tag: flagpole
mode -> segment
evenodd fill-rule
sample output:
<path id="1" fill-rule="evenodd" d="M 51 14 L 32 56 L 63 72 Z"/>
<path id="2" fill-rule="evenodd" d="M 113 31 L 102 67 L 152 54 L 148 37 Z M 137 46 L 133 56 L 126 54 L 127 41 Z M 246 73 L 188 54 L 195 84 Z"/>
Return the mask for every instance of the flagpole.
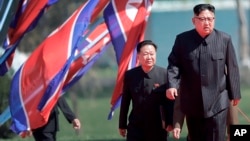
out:
<path id="1" fill-rule="evenodd" d="M 2 114 L 1 112 L 0 119 L 0 126 L 1 126 L 11 117 L 10 112 L 10 110 L 9 105 Z"/>
<path id="2" fill-rule="evenodd" d="M 1 56 L 0 59 L 0 64 L 2 64 L 6 59 L 13 51 L 13 50 L 17 49 L 15 48 L 16 44 L 16 42 L 13 46 L 12 44 L 10 48 L 9 46 Z"/>

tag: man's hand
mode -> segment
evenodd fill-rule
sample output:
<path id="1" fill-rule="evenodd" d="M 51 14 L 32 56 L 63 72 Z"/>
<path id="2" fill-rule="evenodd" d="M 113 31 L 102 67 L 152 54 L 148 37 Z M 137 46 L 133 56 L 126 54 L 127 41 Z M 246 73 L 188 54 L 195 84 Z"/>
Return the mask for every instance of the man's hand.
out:
<path id="1" fill-rule="evenodd" d="M 172 125 L 168 125 L 166 129 L 164 129 L 168 132 L 171 132 L 173 130 L 173 126 Z"/>
<path id="2" fill-rule="evenodd" d="M 119 129 L 119 132 L 122 137 L 126 137 L 127 131 L 126 129 Z"/>
<path id="3" fill-rule="evenodd" d="M 233 106 L 237 106 L 239 104 L 240 100 L 241 99 L 234 99 L 232 100 Z"/>
<path id="4" fill-rule="evenodd" d="M 75 118 L 77 119 L 75 119 L 72 121 L 73 127 L 75 130 L 79 130 L 81 128 L 81 124 L 79 119 Z"/>
<path id="5" fill-rule="evenodd" d="M 25 131 L 21 133 L 20 132 L 20 136 L 23 138 L 30 137 L 32 136 L 32 131 L 30 130 L 26 130 L 28 131 Z"/>
<path id="6" fill-rule="evenodd" d="M 175 139 L 179 139 L 180 137 L 181 129 L 179 128 L 174 128 L 172 134 L 173 132 L 173 136 Z"/>
<path id="7" fill-rule="evenodd" d="M 171 100 L 175 100 L 175 97 L 178 96 L 177 89 L 175 88 L 170 88 L 166 90 L 166 97 Z"/>

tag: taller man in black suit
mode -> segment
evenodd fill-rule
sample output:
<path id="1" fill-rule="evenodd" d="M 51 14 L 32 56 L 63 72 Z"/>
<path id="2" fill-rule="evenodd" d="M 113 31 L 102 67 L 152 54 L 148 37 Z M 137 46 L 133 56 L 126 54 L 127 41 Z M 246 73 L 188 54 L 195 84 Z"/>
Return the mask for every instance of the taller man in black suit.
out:
<path id="1" fill-rule="evenodd" d="M 168 82 L 169 86 L 166 92 L 169 99 L 175 99 L 175 96 L 178 96 L 177 91 L 178 87 L 180 90 L 180 106 L 181 110 L 186 116 L 187 125 L 190 137 L 192 141 L 225 141 L 227 115 L 230 99 L 235 106 L 239 103 L 241 97 L 240 90 L 240 81 L 238 65 L 233 45 L 229 35 L 214 28 L 215 18 L 215 9 L 213 5 L 207 4 L 200 4 L 193 7 L 194 16 L 192 19 L 195 29 L 190 30 L 177 35 L 173 48 L 168 58 Z"/>
<path id="2" fill-rule="evenodd" d="M 173 107 L 173 101 L 169 100 L 165 97 L 166 85 L 167 78 L 166 77 L 166 69 L 160 67 L 155 65 L 156 61 L 156 54 L 157 46 L 153 42 L 149 40 L 141 41 L 137 46 L 137 56 L 140 64 L 141 65 L 137 67 L 130 70 L 125 73 L 123 92 L 120 110 L 119 123 L 119 129 L 120 135 L 127 138 L 127 141 L 167 141 L 167 131 L 171 130 L 172 125 Z M 128 114 L 131 100 L 132 102 L 132 108 L 128 119 Z M 127 120 L 129 121 L 127 124 Z"/>
<path id="3" fill-rule="evenodd" d="M 72 111 L 63 96 L 61 96 L 58 101 L 54 108 L 51 111 L 51 113 L 47 123 L 43 126 L 32 131 L 33 133 L 34 139 L 37 141 L 56 141 L 56 134 L 59 129 L 59 121 L 58 119 L 59 113 L 58 106 L 62 112 L 69 123 L 72 123 L 74 128 L 76 129 L 80 129 L 81 125 L 80 121 L 79 120 Z"/>

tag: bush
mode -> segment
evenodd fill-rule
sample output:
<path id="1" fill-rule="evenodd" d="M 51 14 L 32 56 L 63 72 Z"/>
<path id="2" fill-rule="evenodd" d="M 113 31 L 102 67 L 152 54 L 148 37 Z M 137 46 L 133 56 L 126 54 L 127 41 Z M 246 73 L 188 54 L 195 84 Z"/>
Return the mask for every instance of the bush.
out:
<path id="1" fill-rule="evenodd" d="M 1 77 L 0 82 L 1 89 L 0 90 L 0 112 L 3 113 L 3 112 L 8 106 L 8 100 L 10 84 L 11 83 L 11 79 L 8 74 L 6 75 Z M 4 124 L 0 126 L 0 138 L 7 139 L 5 138 L 10 138 L 14 137 L 15 134 L 10 130 L 11 121 L 9 119 L 8 121 L 4 123 Z"/>

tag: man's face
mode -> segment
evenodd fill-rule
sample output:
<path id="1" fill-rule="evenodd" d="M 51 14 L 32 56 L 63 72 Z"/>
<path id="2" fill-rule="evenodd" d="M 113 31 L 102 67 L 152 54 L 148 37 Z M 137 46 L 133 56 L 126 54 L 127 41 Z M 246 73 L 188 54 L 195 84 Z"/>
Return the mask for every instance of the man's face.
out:
<path id="1" fill-rule="evenodd" d="M 155 65 L 156 61 L 156 51 L 154 47 L 155 46 L 149 45 L 144 45 L 140 50 L 140 52 L 138 54 L 139 63 L 140 63 L 142 67 L 150 69 L 151 67 Z"/>
<path id="2" fill-rule="evenodd" d="M 198 16 L 196 14 L 192 19 L 192 21 L 196 29 L 196 31 L 201 35 L 199 36 L 205 37 L 211 33 L 213 31 L 214 27 L 215 20 L 214 13 L 208 10 L 205 10 L 201 12 Z"/>

